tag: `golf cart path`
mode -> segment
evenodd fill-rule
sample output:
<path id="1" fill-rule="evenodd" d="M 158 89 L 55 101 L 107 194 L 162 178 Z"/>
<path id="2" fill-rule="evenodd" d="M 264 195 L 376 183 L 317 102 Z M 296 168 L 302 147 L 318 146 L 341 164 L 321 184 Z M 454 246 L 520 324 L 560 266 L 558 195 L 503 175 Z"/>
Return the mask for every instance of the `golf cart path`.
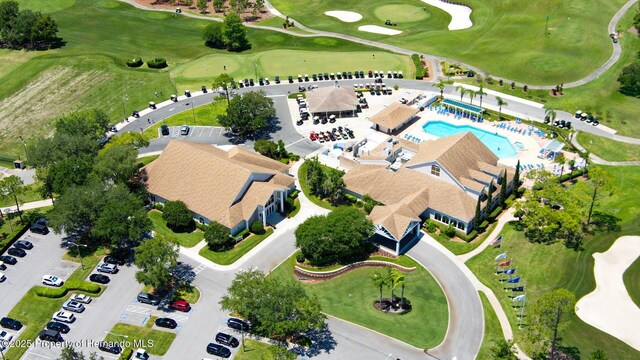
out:
<path id="1" fill-rule="evenodd" d="M 621 340 L 637 350 L 640 350 L 640 310 L 630 297 L 623 280 L 623 273 L 640 255 L 640 236 L 624 236 L 617 239 L 614 243 L 606 252 L 592 254 L 595 260 L 594 271 L 596 286 L 595 290 L 580 299 L 576 305 L 576 314 L 585 322 Z"/>
<path id="2" fill-rule="evenodd" d="M 407 49 L 374 41 L 363 39 L 353 36 L 331 32 L 315 30 L 305 26 L 298 21 L 290 17 L 289 20 L 294 21 L 296 28 L 309 32 L 309 34 L 304 34 L 293 32 L 278 28 L 251 24 L 244 24 L 248 27 L 279 32 L 294 36 L 305 37 L 312 37 L 321 36 L 337 38 L 387 50 L 401 54 L 410 55 L 417 52 L 412 50 Z M 610 58 L 598 68 L 590 74 L 578 80 L 564 84 L 564 88 L 576 87 L 587 83 L 597 78 L 611 67 L 619 60 L 622 49 L 620 43 L 612 43 L 613 48 L 613 52 Z M 476 67 L 466 64 L 458 60 L 424 53 L 419 53 L 433 63 L 438 64 L 444 61 L 457 63 L 485 76 L 490 75 Z M 614 32 L 621 18 L 638 0 L 630 0 L 623 5 L 613 17 L 608 26 L 609 33 Z M 118 0 L 140 9 L 153 11 L 174 12 L 171 10 L 150 8 L 137 3 L 133 0 Z M 199 19 L 222 22 L 224 19 L 205 16 L 184 12 L 181 15 Z M 279 17 L 286 18 L 283 14 L 278 11 L 269 1 L 265 1 L 265 5 L 272 14 Z M 531 89 L 551 90 L 556 87 L 549 85 L 527 85 Z M 437 77 L 443 76 L 440 66 L 433 66 Z M 511 84 L 511 80 L 504 78 L 492 76 L 495 80 L 502 80 Z M 518 86 L 524 86 L 524 83 L 514 82 Z"/>
<path id="3" fill-rule="evenodd" d="M 619 166 L 636 166 L 640 165 L 640 161 L 622 161 L 618 162 L 608 161 L 601 158 L 594 154 L 590 153 L 589 158 L 593 163 L 602 165 Z M 578 142 L 577 137 L 577 133 L 572 139 L 572 144 L 581 151 L 586 152 L 586 149 Z"/>

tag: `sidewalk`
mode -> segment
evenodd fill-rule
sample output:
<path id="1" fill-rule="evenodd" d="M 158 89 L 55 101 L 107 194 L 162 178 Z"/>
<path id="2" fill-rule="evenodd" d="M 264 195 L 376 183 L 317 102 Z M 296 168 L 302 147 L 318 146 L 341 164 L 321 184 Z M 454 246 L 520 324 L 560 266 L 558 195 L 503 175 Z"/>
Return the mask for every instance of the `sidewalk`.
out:
<path id="1" fill-rule="evenodd" d="M 43 200 L 26 203 L 22 204 L 20 207 L 20 211 L 35 209 L 54 205 L 51 199 L 46 199 L 48 200 Z M 11 206 L 9 207 L 5 207 L 1 209 L 4 214 L 8 211 L 13 212 L 17 210 L 15 206 Z"/>
<path id="2" fill-rule="evenodd" d="M 482 244 L 475 249 L 470 252 L 464 254 L 458 255 L 458 258 L 464 262 L 465 262 L 484 251 L 488 247 L 490 246 L 491 241 L 498 237 L 504 226 L 507 222 L 512 221 L 516 219 L 513 214 L 514 210 L 512 206 L 498 217 L 496 226 Z"/>

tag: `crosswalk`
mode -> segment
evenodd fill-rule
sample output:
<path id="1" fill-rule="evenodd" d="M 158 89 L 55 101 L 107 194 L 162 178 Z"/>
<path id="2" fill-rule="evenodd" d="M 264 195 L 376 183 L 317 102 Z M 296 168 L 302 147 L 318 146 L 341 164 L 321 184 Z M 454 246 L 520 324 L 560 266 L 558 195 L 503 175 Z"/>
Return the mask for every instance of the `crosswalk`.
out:
<path id="1" fill-rule="evenodd" d="M 151 314 L 156 310 L 152 308 L 142 307 L 143 306 L 128 305 L 125 310 L 125 312 L 134 313 L 134 314 L 149 315 Z"/>
<path id="2" fill-rule="evenodd" d="M 196 274 L 196 275 L 203 271 L 206 267 L 206 266 L 207 265 L 201 264 L 193 270 L 194 274 Z"/>

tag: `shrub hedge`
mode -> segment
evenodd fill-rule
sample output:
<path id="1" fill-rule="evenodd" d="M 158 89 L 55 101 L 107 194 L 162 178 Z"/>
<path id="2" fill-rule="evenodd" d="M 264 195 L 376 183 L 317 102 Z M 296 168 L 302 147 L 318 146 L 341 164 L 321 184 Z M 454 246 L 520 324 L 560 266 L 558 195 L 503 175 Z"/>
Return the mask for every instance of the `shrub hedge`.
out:
<path id="1" fill-rule="evenodd" d="M 424 76 L 424 71 L 420 57 L 418 54 L 412 54 L 411 57 L 414 63 L 416 70 L 415 78 L 419 80 L 422 80 Z"/>
<path id="2" fill-rule="evenodd" d="M 37 296 L 48 298 L 60 298 L 64 296 L 68 293 L 68 289 L 65 287 L 54 288 L 41 286 L 34 286 L 35 292 Z"/>
<path id="3" fill-rule="evenodd" d="M 142 66 L 144 62 L 143 61 L 141 57 L 135 57 L 132 59 L 130 59 L 126 61 L 128 67 L 131 67 L 136 68 Z"/>
<path id="4" fill-rule="evenodd" d="M 161 69 L 167 67 L 167 64 L 166 59 L 162 58 L 154 58 L 154 59 L 147 61 L 147 66 L 150 68 L 157 69 Z"/>
<path id="5" fill-rule="evenodd" d="M 99 285 L 81 280 L 77 279 L 71 279 L 66 282 L 64 286 L 67 290 L 75 290 L 95 294 L 99 293 L 101 289 Z"/>
<path id="6" fill-rule="evenodd" d="M 250 229 L 252 233 L 259 235 L 261 235 L 265 233 L 265 231 L 263 223 L 260 221 L 255 221 L 250 225 Z"/>

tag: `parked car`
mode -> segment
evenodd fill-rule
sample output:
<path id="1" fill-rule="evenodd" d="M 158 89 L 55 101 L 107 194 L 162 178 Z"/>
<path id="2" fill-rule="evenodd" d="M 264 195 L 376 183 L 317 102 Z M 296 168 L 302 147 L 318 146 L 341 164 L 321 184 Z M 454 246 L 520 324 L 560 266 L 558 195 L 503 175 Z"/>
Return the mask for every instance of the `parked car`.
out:
<path id="1" fill-rule="evenodd" d="M 5 281 L 6 279 L 6 275 L 5 277 L 4 273 L 0 272 L 0 283 Z"/>
<path id="2" fill-rule="evenodd" d="M 209 343 L 207 346 L 207 353 L 225 358 L 229 358 L 231 355 L 231 350 L 227 348 L 221 345 L 220 345 L 213 343 Z"/>
<path id="3" fill-rule="evenodd" d="M 106 284 L 110 282 L 110 278 L 108 276 L 100 274 L 92 274 L 89 279 L 90 279 L 90 281 L 101 284 Z"/>
<path id="4" fill-rule="evenodd" d="M 20 321 L 11 318 L 5 317 L 3 317 L 0 321 L 0 325 L 4 328 L 6 328 L 18 331 L 22 328 L 22 325 Z"/>
<path id="5" fill-rule="evenodd" d="M 42 234 L 40 235 L 45 235 L 49 233 L 49 230 L 47 226 L 43 224 L 35 223 L 37 224 L 33 224 L 30 228 L 30 231 L 33 233 Z"/>
<path id="6" fill-rule="evenodd" d="M 169 132 L 169 128 L 166 124 L 162 124 L 160 128 L 161 130 L 161 134 L 164 136 L 169 135 L 170 131 Z"/>
<path id="7" fill-rule="evenodd" d="M 57 287 L 63 286 L 64 282 L 61 278 L 53 275 L 44 275 L 42 278 L 42 283 L 45 285 Z"/>
<path id="8" fill-rule="evenodd" d="M 124 266 L 126 262 L 123 256 L 122 256 L 109 255 L 105 257 L 103 261 L 107 264 L 111 264 L 115 265 Z"/>
<path id="9" fill-rule="evenodd" d="M 77 302 L 87 304 L 91 303 L 92 299 L 93 298 L 85 294 L 75 294 L 69 299 Z"/>
<path id="10" fill-rule="evenodd" d="M 0 261 L 4 263 L 5 264 L 11 265 L 15 265 L 17 263 L 17 259 L 15 257 L 7 255 L 2 255 L 4 256 L 0 256 Z"/>
<path id="11" fill-rule="evenodd" d="M 173 329 L 177 327 L 177 322 L 174 320 L 170 318 L 160 318 L 156 319 L 155 324 L 156 326 L 166 328 Z"/>
<path id="12" fill-rule="evenodd" d="M 155 295 L 148 293 L 146 293 L 142 292 L 144 293 L 139 293 L 137 297 L 138 302 L 153 305 L 157 305 L 161 302 L 161 298 Z"/>
<path id="13" fill-rule="evenodd" d="M 47 329 L 58 331 L 61 333 L 65 334 L 69 332 L 71 328 L 67 325 L 63 323 L 54 321 L 50 321 L 46 326 Z"/>
<path id="14" fill-rule="evenodd" d="M 180 299 L 178 300 L 173 301 L 169 304 L 169 308 L 175 310 L 185 312 L 187 312 L 191 310 L 191 306 L 190 305 L 186 300 Z"/>
<path id="15" fill-rule="evenodd" d="M 233 329 L 241 331 L 248 331 L 250 328 L 250 324 L 247 322 L 243 320 L 236 318 L 229 318 L 227 321 L 227 326 Z"/>
<path id="16" fill-rule="evenodd" d="M 149 355 L 145 349 L 138 348 L 134 353 L 134 356 L 132 356 L 136 359 L 140 359 L 145 360 L 149 359 Z"/>
<path id="17" fill-rule="evenodd" d="M 190 128 L 188 125 L 182 125 L 180 128 L 180 134 L 183 135 L 188 135 Z"/>
<path id="18" fill-rule="evenodd" d="M 27 255 L 26 251 L 25 251 L 22 249 L 14 247 L 12 247 L 7 250 L 7 254 L 10 255 L 21 258 L 26 256 Z"/>
<path id="19" fill-rule="evenodd" d="M 215 341 L 220 344 L 226 345 L 231 347 L 234 348 L 239 346 L 239 342 L 238 339 L 233 336 L 232 335 L 221 332 L 220 332 L 215 336 Z"/>
<path id="20" fill-rule="evenodd" d="M 8 344 L 13 339 L 13 335 L 5 331 L 0 331 L 0 343 Z"/>
<path id="21" fill-rule="evenodd" d="M 0 261 L 0 270 L 6 270 L 6 267 L 3 261 Z"/>
<path id="22" fill-rule="evenodd" d="M 99 265 L 96 270 L 99 272 L 107 273 L 112 274 L 116 274 L 118 271 L 117 265 L 111 264 L 103 263 Z"/>
<path id="23" fill-rule="evenodd" d="M 30 250 L 33 248 L 33 244 L 31 242 L 24 240 L 19 240 L 14 243 L 14 247 L 19 248 L 25 250 Z"/>
<path id="24" fill-rule="evenodd" d="M 66 323 L 73 323 L 76 319 L 74 314 L 70 312 L 66 311 L 59 311 L 53 315 L 52 320 L 53 320 Z"/>
<path id="25" fill-rule="evenodd" d="M 45 329 L 40 332 L 38 336 L 40 340 L 55 342 L 59 342 L 63 341 L 63 339 L 59 331 L 51 330 L 49 329 Z"/>
<path id="26" fill-rule="evenodd" d="M 101 341 L 98 346 L 99 349 L 106 352 L 113 354 L 120 354 L 122 350 L 122 348 L 117 344 L 118 343 Z"/>
<path id="27" fill-rule="evenodd" d="M 62 307 L 63 309 L 74 312 L 79 313 L 84 312 L 85 308 L 83 304 L 72 300 L 69 300 L 63 304 Z"/>

